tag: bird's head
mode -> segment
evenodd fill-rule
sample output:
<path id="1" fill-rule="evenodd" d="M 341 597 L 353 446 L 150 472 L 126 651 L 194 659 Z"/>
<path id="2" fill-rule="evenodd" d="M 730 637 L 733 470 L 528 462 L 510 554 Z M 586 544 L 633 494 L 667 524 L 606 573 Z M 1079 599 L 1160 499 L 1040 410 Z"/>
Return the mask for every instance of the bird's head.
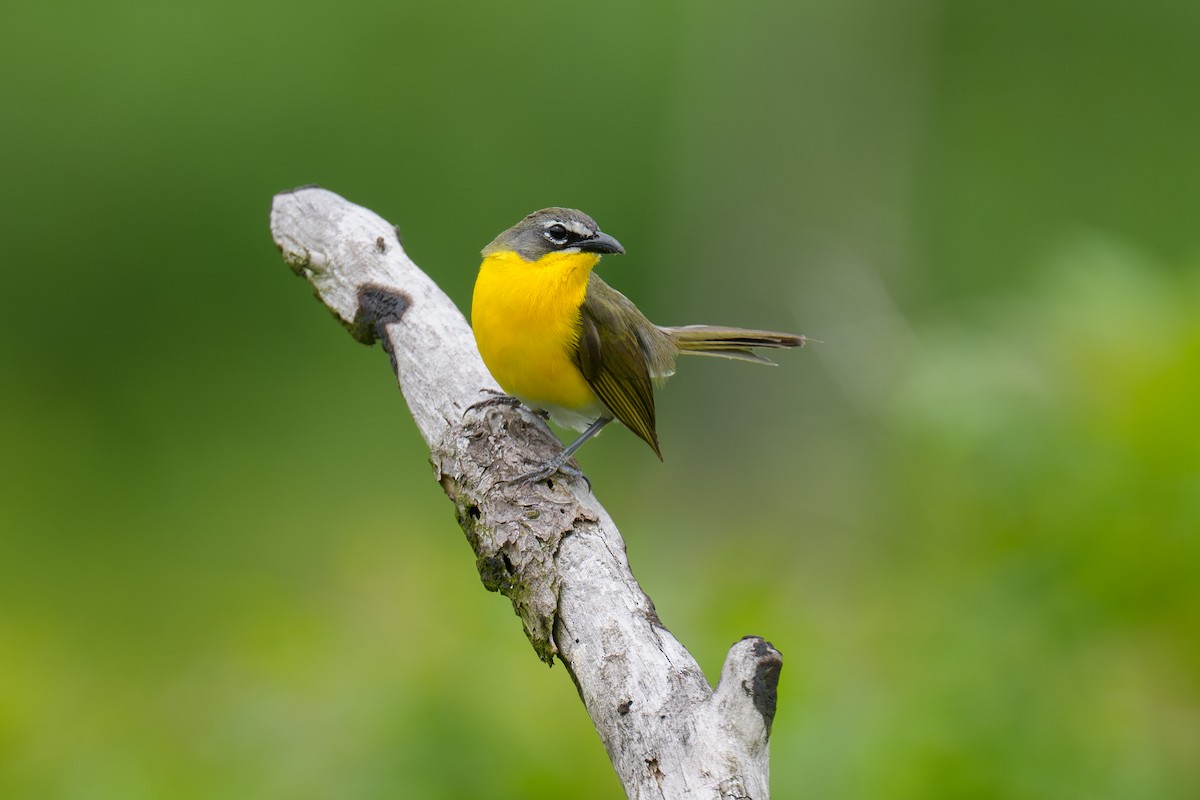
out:
<path id="1" fill-rule="evenodd" d="M 528 215 L 517 224 L 498 235 L 481 253 L 485 257 L 504 252 L 514 252 L 527 261 L 534 262 L 549 254 L 556 253 L 567 253 L 624 254 L 624 248 L 616 239 L 601 231 L 593 219 L 579 210 L 555 207 L 540 210 Z"/>

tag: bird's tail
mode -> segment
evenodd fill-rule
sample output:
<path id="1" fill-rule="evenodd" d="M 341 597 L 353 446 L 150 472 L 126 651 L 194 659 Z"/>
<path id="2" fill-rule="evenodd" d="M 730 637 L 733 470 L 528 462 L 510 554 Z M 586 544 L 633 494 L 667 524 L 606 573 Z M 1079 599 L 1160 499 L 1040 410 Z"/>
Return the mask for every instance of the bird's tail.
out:
<path id="1" fill-rule="evenodd" d="M 803 346 L 807 340 L 805 336 L 777 332 L 702 325 L 685 326 L 660 328 L 674 343 L 680 353 L 713 356 L 769 364 L 775 364 L 771 360 L 753 351 L 753 348 L 790 348 Z"/>

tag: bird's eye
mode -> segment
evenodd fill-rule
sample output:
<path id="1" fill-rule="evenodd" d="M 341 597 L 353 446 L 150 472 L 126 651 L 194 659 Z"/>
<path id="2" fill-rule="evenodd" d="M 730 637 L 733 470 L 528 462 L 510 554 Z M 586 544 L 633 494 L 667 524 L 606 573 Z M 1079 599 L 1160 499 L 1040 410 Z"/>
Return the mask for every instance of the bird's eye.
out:
<path id="1" fill-rule="evenodd" d="M 545 229 L 545 234 L 547 238 L 556 243 L 561 244 L 565 243 L 568 238 L 568 232 L 565 226 L 556 222 Z"/>

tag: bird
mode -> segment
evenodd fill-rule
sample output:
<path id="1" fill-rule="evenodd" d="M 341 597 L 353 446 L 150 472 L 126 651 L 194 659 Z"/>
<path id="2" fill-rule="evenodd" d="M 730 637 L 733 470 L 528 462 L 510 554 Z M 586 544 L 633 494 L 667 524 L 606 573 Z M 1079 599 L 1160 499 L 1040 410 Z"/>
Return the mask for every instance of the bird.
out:
<path id="1" fill-rule="evenodd" d="M 561 471 L 577 450 L 615 419 L 645 441 L 662 461 L 662 453 L 656 430 L 654 388 L 674 373 L 677 354 L 714 356 L 768 364 L 774 363 L 752 349 L 803 347 L 807 337 L 788 333 L 707 325 L 661 326 L 654 324 L 628 299 L 592 271 L 603 255 L 626 253 L 619 241 L 603 231 L 591 217 L 575 208 L 551 207 L 532 212 L 485 246 L 472 297 L 471 318 L 476 344 L 486 367 L 508 397 L 546 415 L 565 428 L 582 432 L 559 455 L 517 481 L 537 482 Z"/>

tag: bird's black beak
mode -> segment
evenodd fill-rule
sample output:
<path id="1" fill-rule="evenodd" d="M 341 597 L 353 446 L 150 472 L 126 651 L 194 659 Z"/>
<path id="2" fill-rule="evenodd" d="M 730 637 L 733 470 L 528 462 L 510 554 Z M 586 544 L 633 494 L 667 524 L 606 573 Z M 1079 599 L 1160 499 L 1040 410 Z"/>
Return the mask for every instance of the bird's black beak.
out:
<path id="1" fill-rule="evenodd" d="M 622 245 L 614 238 L 602 232 L 597 232 L 594 237 L 579 242 L 578 245 L 582 251 L 598 253 L 599 254 L 624 254 L 625 251 Z"/>

